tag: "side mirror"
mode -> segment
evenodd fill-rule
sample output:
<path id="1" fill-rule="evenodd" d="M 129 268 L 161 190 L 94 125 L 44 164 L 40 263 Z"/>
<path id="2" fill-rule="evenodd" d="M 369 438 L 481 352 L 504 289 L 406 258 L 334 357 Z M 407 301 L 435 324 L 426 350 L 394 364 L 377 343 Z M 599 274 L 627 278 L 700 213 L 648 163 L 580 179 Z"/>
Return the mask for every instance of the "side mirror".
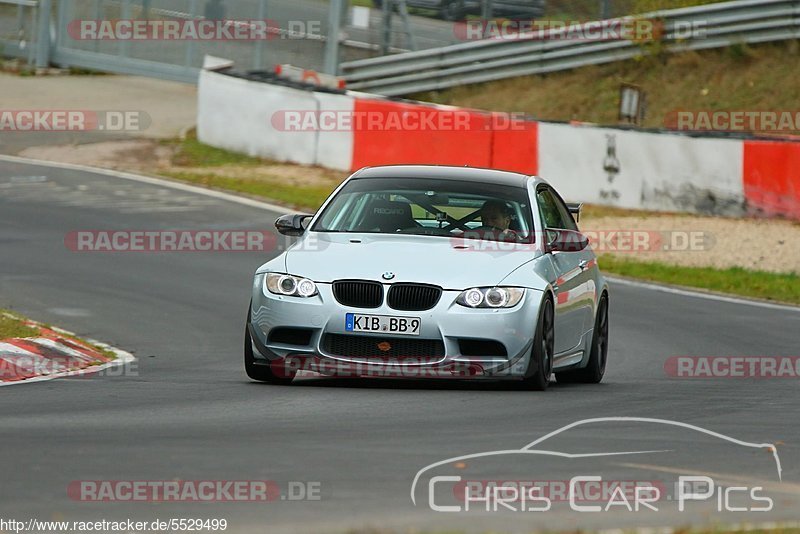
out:
<path id="1" fill-rule="evenodd" d="M 585 249 L 589 244 L 589 239 L 584 235 L 577 231 L 562 229 L 546 229 L 548 252 L 577 252 Z"/>
<path id="2" fill-rule="evenodd" d="M 573 217 L 576 223 L 580 221 L 580 216 L 583 205 L 583 203 L 567 203 L 567 207 L 569 212 Z"/>
<path id="3" fill-rule="evenodd" d="M 313 215 L 307 214 L 288 214 L 280 217 L 275 221 L 275 227 L 280 234 L 290 236 L 301 236 L 305 231 L 303 224 L 304 219 L 313 217 Z"/>

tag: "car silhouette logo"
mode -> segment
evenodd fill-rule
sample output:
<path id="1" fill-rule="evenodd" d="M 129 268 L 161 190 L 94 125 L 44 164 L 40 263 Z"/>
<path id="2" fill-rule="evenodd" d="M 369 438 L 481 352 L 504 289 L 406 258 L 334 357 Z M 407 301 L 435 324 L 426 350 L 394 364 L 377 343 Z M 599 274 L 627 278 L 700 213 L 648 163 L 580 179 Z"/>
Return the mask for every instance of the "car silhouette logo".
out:
<path id="1" fill-rule="evenodd" d="M 386 280 L 390 280 L 394 278 L 395 276 L 395 274 L 393 272 L 389 271 L 383 273 L 382 278 Z"/>

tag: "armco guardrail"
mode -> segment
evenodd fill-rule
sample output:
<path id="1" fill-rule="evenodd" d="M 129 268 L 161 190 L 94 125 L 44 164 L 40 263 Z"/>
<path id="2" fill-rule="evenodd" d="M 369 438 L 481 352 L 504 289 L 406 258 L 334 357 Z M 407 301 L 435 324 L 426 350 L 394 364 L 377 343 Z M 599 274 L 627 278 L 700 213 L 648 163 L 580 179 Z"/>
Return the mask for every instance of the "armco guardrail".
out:
<path id="1" fill-rule="evenodd" d="M 648 53 L 647 44 L 655 41 L 571 39 L 558 39 L 559 30 L 553 29 L 542 32 L 523 33 L 514 38 L 503 37 L 463 43 L 440 48 L 341 63 L 341 69 L 350 89 L 392 96 L 403 95 L 421 91 L 444 89 L 459 85 L 484 82 L 519 76 L 551 72 L 629 59 Z M 662 22 L 663 32 L 657 42 L 670 52 L 724 47 L 739 43 L 757 43 L 800 38 L 800 0 L 737 0 L 723 3 L 649 13 L 623 19 L 614 19 L 597 23 L 609 27 L 619 27 L 623 20 L 642 19 Z"/>

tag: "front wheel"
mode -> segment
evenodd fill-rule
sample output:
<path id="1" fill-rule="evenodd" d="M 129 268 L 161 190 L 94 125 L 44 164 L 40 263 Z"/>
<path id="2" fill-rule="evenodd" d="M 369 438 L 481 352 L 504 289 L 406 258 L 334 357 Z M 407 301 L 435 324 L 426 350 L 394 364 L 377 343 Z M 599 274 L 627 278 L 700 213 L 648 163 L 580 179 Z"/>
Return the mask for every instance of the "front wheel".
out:
<path id="1" fill-rule="evenodd" d="M 547 389 L 552 374 L 555 336 L 554 331 L 554 307 L 552 299 L 548 296 L 544 301 L 540 311 L 529 362 L 523 383 L 526 388 L 536 391 L 543 391 Z"/>
<path id="2" fill-rule="evenodd" d="M 606 294 L 603 294 L 598 305 L 589 361 L 586 368 L 556 373 L 556 380 L 561 383 L 601 383 L 606 369 L 608 350 L 608 298 Z"/>
<path id="3" fill-rule="evenodd" d="M 279 376 L 275 374 L 271 366 L 268 362 L 264 363 L 257 363 L 254 356 L 251 336 L 248 328 L 251 321 L 251 313 L 248 308 L 247 322 L 245 326 L 244 345 L 244 365 L 247 376 L 253 380 L 275 384 L 286 385 L 292 382 L 295 373 L 285 376 Z"/>

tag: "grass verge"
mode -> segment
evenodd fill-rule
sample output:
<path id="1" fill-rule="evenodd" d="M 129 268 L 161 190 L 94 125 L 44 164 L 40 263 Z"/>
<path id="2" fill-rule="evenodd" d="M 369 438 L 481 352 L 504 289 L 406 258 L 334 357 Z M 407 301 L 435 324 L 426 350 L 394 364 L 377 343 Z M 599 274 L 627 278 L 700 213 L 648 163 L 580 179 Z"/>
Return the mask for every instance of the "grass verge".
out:
<path id="1" fill-rule="evenodd" d="M 282 184 L 280 176 L 275 176 L 274 180 L 239 178 L 233 178 L 216 175 L 212 173 L 205 174 L 168 171 L 160 174 L 176 179 L 209 187 L 255 196 L 285 204 L 301 210 L 314 212 L 328 196 L 333 189 L 322 187 L 307 187 L 286 185 Z"/>
<path id="2" fill-rule="evenodd" d="M 25 324 L 23 319 L 16 316 L 9 316 L 7 311 L 0 309 L 0 340 L 4 339 L 36 336 L 38 334 L 38 330 Z"/>
<path id="3" fill-rule="evenodd" d="M 800 86 L 796 82 L 795 74 L 800 66 L 800 41 L 791 41 L 758 45 L 739 44 L 723 49 L 672 54 L 660 52 L 657 47 L 643 48 L 641 56 L 631 60 L 539 75 L 534 75 L 417 94 L 415 99 L 471 108 L 508 112 L 523 112 L 543 120 L 567 121 L 574 120 L 610 125 L 618 124 L 619 97 L 620 83 L 638 84 L 647 95 L 647 115 L 642 125 L 648 127 L 665 127 L 672 112 L 679 110 L 793 110 L 800 96 Z"/>
<path id="4" fill-rule="evenodd" d="M 26 324 L 27 319 L 7 310 L 0 309 L 0 340 L 14 338 L 38 337 L 41 333 L 37 327 Z M 107 349 L 73 335 L 60 332 L 57 333 L 62 337 L 90 347 L 108 358 L 114 360 L 118 356 L 112 351 Z M 54 329 L 51 325 L 40 323 L 42 327 L 49 329 Z"/>
<path id="5" fill-rule="evenodd" d="M 602 255 L 599 260 L 600 269 L 605 273 L 642 280 L 701 289 L 717 292 L 796 305 L 800 305 L 800 276 L 793 274 L 779 274 L 761 271 L 753 271 L 740 268 L 718 269 L 706 267 L 686 267 L 618 258 L 612 255 Z"/>
<path id="6" fill-rule="evenodd" d="M 174 149 L 170 168 L 156 170 L 158 174 L 182 181 L 271 200 L 300 210 L 314 212 L 345 177 L 345 173 L 312 166 L 291 165 L 245 155 L 209 146 L 198 141 L 194 131 L 190 131 L 184 139 L 167 141 Z"/>

